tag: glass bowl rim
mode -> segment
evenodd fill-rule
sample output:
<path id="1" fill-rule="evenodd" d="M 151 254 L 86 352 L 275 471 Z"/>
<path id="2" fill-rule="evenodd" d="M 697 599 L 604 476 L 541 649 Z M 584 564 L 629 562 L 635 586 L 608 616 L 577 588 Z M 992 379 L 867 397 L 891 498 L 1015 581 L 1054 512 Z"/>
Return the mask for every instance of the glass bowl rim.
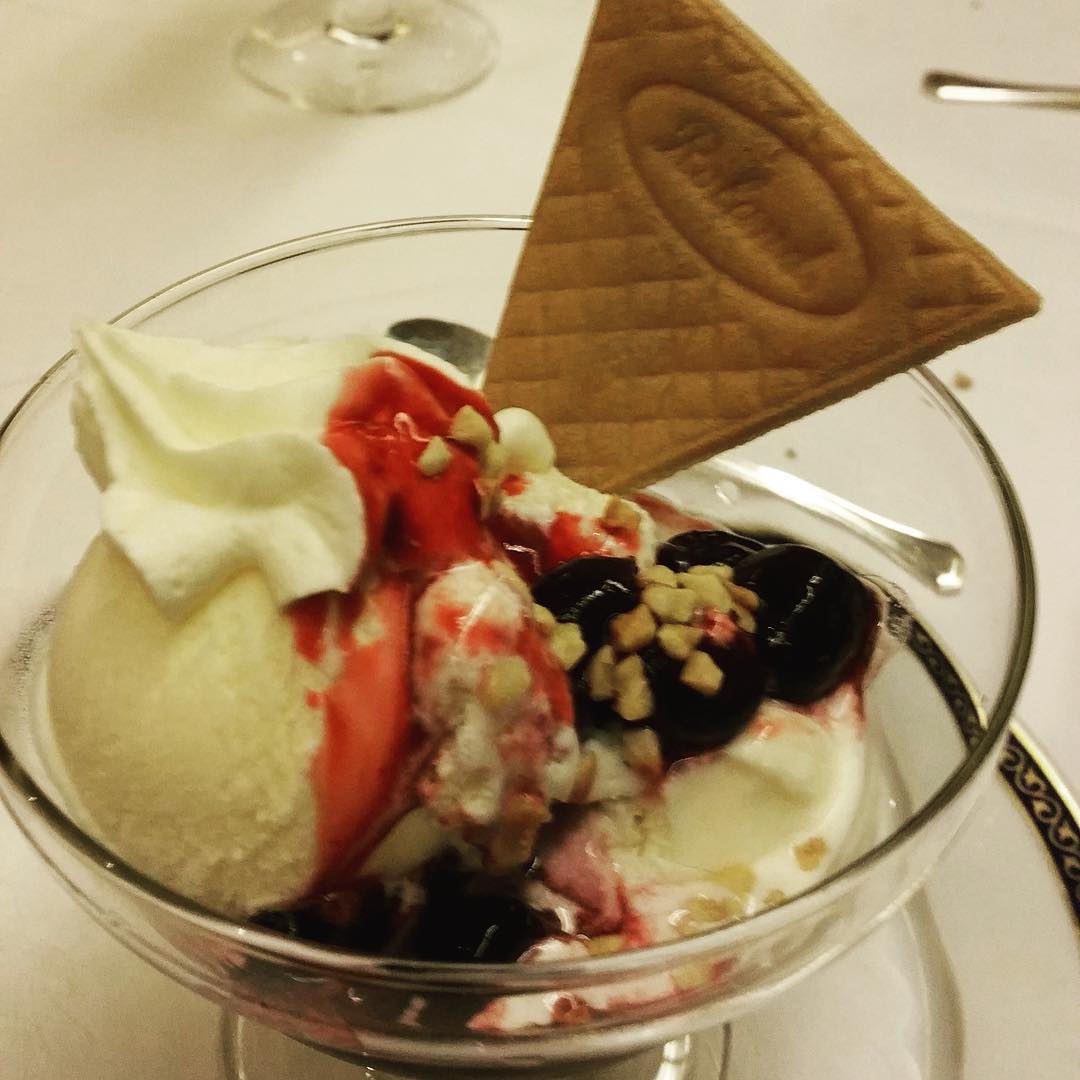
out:
<path id="1" fill-rule="evenodd" d="M 85 832 L 37 786 L 0 733 L 0 772 L 29 808 L 29 812 L 86 860 L 119 882 L 124 889 L 163 906 L 174 915 L 258 954 L 332 974 L 393 980 L 411 986 L 539 992 L 573 983 L 579 986 L 656 972 L 718 952 L 793 920 L 869 873 L 876 864 L 913 840 L 968 786 L 1004 735 L 1027 670 L 1035 623 L 1035 571 L 1031 542 L 1014 486 L 984 433 L 942 382 L 924 366 L 904 372 L 930 394 L 973 444 L 988 472 L 1000 499 L 1017 568 L 1018 618 L 1005 677 L 992 711 L 979 713 L 985 724 L 980 739 L 966 747 L 966 755 L 925 804 L 883 840 L 806 891 L 757 914 L 687 938 L 607 955 L 532 965 L 451 963 L 380 957 L 296 941 L 269 930 L 221 916 L 163 886 L 132 867 Z M 125 309 L 109 322 L 130 326 L 217 284 L 289 259 L 366 241 L 402 236 L 475 231 L 527 231 L 532 220 L 528 215 L 474 214 L 397 219 L 334 228 L 259 247 L 181 278 Z M 0 454 L 9 429 L 34 399 L 75 357 L 71 349 L 42 374 L 0 424 Z M 18 813 L 11 809 L 17 825 L 43 855 Z M 978 705 L 980 698 L 959 670 L 972 701 Z M 48 856 L 44 858 L 73 887 Z"/>

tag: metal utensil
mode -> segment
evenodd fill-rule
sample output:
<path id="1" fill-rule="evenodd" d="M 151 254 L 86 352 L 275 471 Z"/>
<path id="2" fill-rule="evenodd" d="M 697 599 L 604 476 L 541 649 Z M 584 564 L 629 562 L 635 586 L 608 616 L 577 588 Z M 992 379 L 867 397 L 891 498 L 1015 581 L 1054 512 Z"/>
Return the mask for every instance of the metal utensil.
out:
<path id="1" fill-rule="evenodd" d="M 841 522 L 941 594 L 955 593 L 962 588 L 965 567 L 963 556 L 951 543 L 936 539 L 908 526 L 866 509 L 781 469 L 717 456 L 708 462 L 709 472 L 739 489 L 762 492 L 784 499 L 821 518 Z"/>
<path id="2" fill-rule="evenodd" d="M 963 583 L 964 561 L 959 551 L 952 545 L 861 507 L 780 469 L 717 457 L 707 462 L 710 473 L 744 490 L 765 492 L 790 502 L 819 517 L 843 523 L 939 593 L 946 594 L 958 592 Z M 388 336 L 423 348 L 459 368 L 476 384 L 480 379 L 492 342 L 487 335 L 466 326 L 433 318 L 399 320 L 387 330 Z"/>
<path id="3" fill-rule="evenodd" d="M 984 80 L 960 74 L 935 70 L 925 73 L 922 84 L 924 92 L 941 101 L 955 103 L 997 104 L 1068 109 L 1080 109 L 1080 86 L 1015 83 Z"/>
<path id="4" fill-rule="evenodd" d="M 488 335 L 464 325 L 435 318 L 411 318 L 397 322 L 388 328 L 387 336 L 414 345 L 441 358 L 462 371 L 473 385 L 478 384 L 486 363 L 492 340 Z"/>

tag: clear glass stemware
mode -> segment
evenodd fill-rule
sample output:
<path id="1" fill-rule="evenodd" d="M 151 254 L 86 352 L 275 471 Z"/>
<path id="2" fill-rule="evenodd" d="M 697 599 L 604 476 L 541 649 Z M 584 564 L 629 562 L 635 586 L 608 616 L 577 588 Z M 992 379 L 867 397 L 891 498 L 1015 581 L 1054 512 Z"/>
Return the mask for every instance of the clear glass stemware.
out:
<path id="1" fill-rule="evenodd" d="M 269 930 L 219 917 L 139 874 L 81 824 L 80 814 L 54 780 L 41 676 L 54 601 L 98 526 L 95 493 L 73 450 L 68 416 L 73 380 L 70 353 L 45 374 L 0 430 L 0 798 L 29 840 L 79 902 L 116 938 L 163 972 L 226 1009 L 223 1046 L 225 1075 L 247 1080 L 395 1076 L 590 1076 L 595 1080 L 715 1080 L 723 1054 L 722 1024 L 772 998 L 853 946 L 917 890 L 989 780 L 1027 664 L 1034 617 L 1034 572 L 1024 522 L 1007 477 L 987 441 L 943 386 L 925 372 L 911 372 L 738 448 L 738 458 L 786 468 L 855 502 L 871 502 L 954 541 L 968 560 L 962 592 L 944 596 L 891 562 L 860 536 L 764 493 L 725 506 L 708 462 L 663 483 L 661 491 L 694 513 L 725 519 L 732 528 L 795 535 L 888 582 L 898 643 L 865 702 L 872 765 L 865 816 L 849 860 L 815 888 L 742 921 L 648 948 L 549 963 L 457 965 L 368 956 L 285 938 Z M 528 222 L 524 218 L 478 217 L 379 223 L 300 238 L 230 260 L 152 295 L 117 319 L 123 325 L 226 342 L 378 331 L 408 316 L 433 316 L 494 333 Z M 503 1029 L 478 1028 L 474 1019 L 486 1011 L 555 1001 L 585 1002 L 568 1024 L 542 1020 Z"/>
<path id="2" fill-rule="evenodd" d="M 494 30 L 486 19 L 457 0 L 290 0 L 270 10 L 247 29 L 235 48 L 235 61 L 240 71 L 258 86 L 298 106 L 330 112 L 361 113 L 402 110 L 421 106 L 455 95 L 481 80 L 494 64 L 498 49 Z"/>

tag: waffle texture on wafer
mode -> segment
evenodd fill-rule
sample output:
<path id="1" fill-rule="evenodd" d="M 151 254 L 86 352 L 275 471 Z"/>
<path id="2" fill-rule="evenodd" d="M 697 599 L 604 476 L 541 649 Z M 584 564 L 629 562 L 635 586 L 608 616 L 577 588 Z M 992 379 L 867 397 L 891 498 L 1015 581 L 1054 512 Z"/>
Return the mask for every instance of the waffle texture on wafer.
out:
<path id="1" fill-rule="evenodd" d="M 525 405 L 545 420 L 559 449 L 560 466 L 578 480 L 610 491 L 633 488 L 832 402 L 1037 311 L 1039 297 L 879 158 L 779 57 L 714 0 L 601 0 L 492 354 L 485 389 L 495 406 Z"/>

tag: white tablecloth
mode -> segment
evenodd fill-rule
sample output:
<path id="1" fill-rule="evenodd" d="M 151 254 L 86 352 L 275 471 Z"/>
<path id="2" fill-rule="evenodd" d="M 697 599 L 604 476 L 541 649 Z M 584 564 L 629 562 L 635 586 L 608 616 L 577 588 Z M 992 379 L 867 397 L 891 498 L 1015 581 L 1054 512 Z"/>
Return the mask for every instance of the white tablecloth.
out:
<path id="1" fill-rule="evenodd" d="M 252 89 L 230 67 L 230 42 L 266 1 L 0 0 L 0 413 L 8 411 L 33 378 L 67 348 L 70 324 L 79 316 L 113 314 L 159 286 L 236 253 L 299 234 L 362 221 L 451 212 L 525 212 L 533 202 L 591 11 L 590 0 L 475 0 L 499 28 L 502 59 L 487 81 L 455 100 L 408 114 L 362 118 L 329 117 L 294 110 Z M 1018 488 L 1033 535 L 1041 583 L 1039 634 L 1019 713 L 1074 789 L 1080 788 L 1080 728 L 1069 704 L 1080 699 L 1080 579 L 1072 560 L 1080 530 L 1080 508 L 1073 469 L 1080 452 L 1080 113 L 942 106 L 918 94 L 922 70 L 934 66 L 1010 78 L 1079 83 L 1080 13 L 1074 0 L 731 0 L 731 6 L 798 67 L 837 109 L 930 197 L 1039 289 L 1046 301 L 1043 315 L 935 363 L 946 381 L 963 369 L 975 382 L 959 395 L 993 442 Z M 0 918 L 17 919 L 61 901 L 47 876 L 32 882 L 46 896 L 26 896 L 11 854 L 0 865 Z M 5 955 L 0 987 L 5 1009 L 16 978 L 33 978 L 43 951 L 58 943 L 34 941 L 31 925 L 24 950 Z M 0 1053 L 0 1077 L 23 1075 L 8 1056 Z"/>

